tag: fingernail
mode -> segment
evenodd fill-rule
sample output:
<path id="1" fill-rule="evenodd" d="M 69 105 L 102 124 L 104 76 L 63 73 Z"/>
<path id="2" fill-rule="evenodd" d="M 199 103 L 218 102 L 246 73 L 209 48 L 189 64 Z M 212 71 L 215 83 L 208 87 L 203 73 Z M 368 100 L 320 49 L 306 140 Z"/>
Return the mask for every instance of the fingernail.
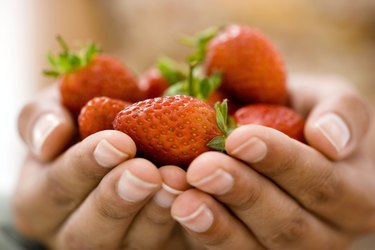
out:
<path id="1" fill-rule="evenodd" d="M 347 125 L 343 119 L 339 116 L 338 115 L 333 113 L 329 113 L 321 117 L 315 124 L 315 125 L 327 139 L 335 148 L 337 152 L 339 152 L 343 149 L 344 149 L 350 139 L 350 131 Z"/>
<path id="2" fill-rule="evenodd" d="M 163 183 L 162 185 L 162 189 L 157 192 L 154 197 L 154 200 L 160 207 L 167 208 L 171 207 L 172 204 L 175 199 L 178 195 L 183 193 L 183 191 L 177 190 Z"/>
<path id="3" fill-rule="evenodd" d="M 118 193 L 121 198 L 126 201 L 131 202 L 137 202 L 141 201 L 145 199 L 157 188 L 158 184 L 154 183 L 147 182 L 139 178 L 133 174 L 128 170 L 125 170 L 122 175 L 118 183 Z"/>
<path id="4" fill-rule="evenodd" d="M 212 226 L 214 218 L 213 215 L 212 211 L 204 204 L 202 204 L 198 209 L 189 215 L 183 217 L 177 216 L 173 216 L 175 219 L 183 225 L 188 228 L 192 231 L 199 233 L 205 232 Z"/>
<path id="5" fill-rule="evenodd" d="M 106 140 L 107 139 L 102 139 L 97 145 L 94 151 L 94 157 L 98 164 L 106 168 L 111 168 L 115 166 L 129 158 L 129 155 L 120 151 Z"/>
<path id="6" fill-rule="evenodd" d="M 38 120 L 36 121 L 32 130 L 31 141 L 31 147 L 35 155 L 40 155 L 42 152 L 43 147 L 46 140 L 53 131 L 63 123 L 63 122 L 59 117 L 52 113 L 47 113 L 38 118 Z"/>
<path id="7" fill-rule="evenodd" d="M 217 169 L 214 173 L 199 180 L 191 183 L 193 186 L 197 187 L 202 190 L 209 193 L 218 195 L 222 195 L 230 191 L 233 186 L 234 182 L 234 179 L 231 174 L 222 169 Z"/>
<path id="8" fill-rule="evenodd" d="M 267 145 L 260 139 L 256 137 L 252 137 L 243 143 L 238 147 L 234 149 L 231 153 L 232 155 L 237 157 L 242 160 L 249 163 L 255 163 L 260 161 L 263 160 L 267 153 Z"/>

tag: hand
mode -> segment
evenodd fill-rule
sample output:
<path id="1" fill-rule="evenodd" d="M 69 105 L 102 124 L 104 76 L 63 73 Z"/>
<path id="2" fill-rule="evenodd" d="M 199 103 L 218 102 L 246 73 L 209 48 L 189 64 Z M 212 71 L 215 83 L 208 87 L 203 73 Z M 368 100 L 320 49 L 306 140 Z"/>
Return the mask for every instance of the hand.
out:
<path id="1" fill-rule="evenodd" d="M 346 85 L 331 79 L 325 80 L 319 79 L 314 84 L 303 80 L 291 85 L 292 101 L 294 107 L 304 114 L 309 114 L 306 126 L 305 133 L 309 146 L 294 140 L 275 130 L 261 126 L 249 125 L 238 128 L 227 139 L 226 150 L 229 155 L 217 152 L 209 152 L 202 155 L 192 162 L 187 173 L 188 182 L 196 188 L 185 192 L 176 199 L 172 207 L 172 215 L 186 230 L 194 240 L 210 249 L 345 249 L 358 236 L 375 230 L 375 169 L 364 140 L 370 119 L 368 109 L 359 96 Z"/>
<path id="2" fill-rule="evenodd" d="M 13 210 L 16 228 L 24 235 L 41 242 L 51 249 L 117 249 L 121 248 L 154 249 L 163 249 L 170 240 L 175 223 L 170 214 L 170 206 L 174 198 L 188 187 L 185 172 L 174 166 L 166 166 L 158 169 L 150 162 L 144 159 L 134 158 L 136 151 L 135 143 L 126 135 L 118 131 L 102 131 L 91 136 L 65 150 L 65 149 L 76 133 L 72 118 L 60 104 L 51 89 L 35 101 L 25 106 L 19 117 L 19 129 L 21 136 L 30 149 L 30 154 L 25 161 L 13 200 Z"/>

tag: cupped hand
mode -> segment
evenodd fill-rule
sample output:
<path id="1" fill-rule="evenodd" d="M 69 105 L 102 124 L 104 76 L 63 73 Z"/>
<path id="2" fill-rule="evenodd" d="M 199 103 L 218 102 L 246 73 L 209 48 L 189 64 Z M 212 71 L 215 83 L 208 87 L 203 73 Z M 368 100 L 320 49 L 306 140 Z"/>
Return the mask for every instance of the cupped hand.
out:
<path id="1" fill-rule="evenodd" d="M 28 237 L 41 242 L 51 249 L 164 249 L 170 240 L 175 223 L 170 214 L 170 207 L 175 197 L 188 188 L 185 172 L 176 166 L 165 166 L 159 169 L 146 159 L 134 158 L 137 149 L 130 137 L 118 131 L 102 131 L 92 135 L 68 148 L 77 132 L 72 118 L 49 90 L 44 96 L 25 106 L 19 117 L 19 130 L 21 135 L 31 152 L 25 161 L 13 199 L 13 211 L 16 230 Z"/>
<path id="2" fill-rule="evenodd" d="M 298 77 L 300 81 L 291 85 L 292 101 L 295 108 L 308 117 L 305 129 L 305 135 L 309 145 L 298 142 L 275 130 L 261 126 L 247 125 L 234 130 L 227 140 L 226 149 L 228 155 L 217 152 L 209 152 L 202 155 L 192 162 L 187 173 L 188 183 L 196 188 L 185 192 L 176 199 L 172 207 L 172 215 L 187 231 L 194 240 L 209 249 L 346 249 L 356 237 L 375 230 L 375 168 L 367 145 L 364 139 L 369 126 L 370 116 L 368 107 L 358 95 L 345 84 L 335 78 L 321 79 L 313 84 Z"/>

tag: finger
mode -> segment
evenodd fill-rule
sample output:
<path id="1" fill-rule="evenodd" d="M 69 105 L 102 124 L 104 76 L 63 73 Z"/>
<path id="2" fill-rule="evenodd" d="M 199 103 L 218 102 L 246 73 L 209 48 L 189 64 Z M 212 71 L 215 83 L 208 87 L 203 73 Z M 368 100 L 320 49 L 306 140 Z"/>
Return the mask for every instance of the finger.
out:
<path id="1" fill-rule="evenodd" d="M 40 235 L 46 235 L 55 230 L 65 219 L 86 197 L 97 185 L 106 174 L 114 167 L 122 162 L 134 157 L 136 149 L 134 142 L 127 135 L 117 131 L 112 131 L 108 130 L 97 133 L 89 137 L 72 147 L 48 167 L 41 165 L 38 161 L 30 162 L 21 177 L 22 183 L 19 187 L 15 199 L 15 209 L 17 212 L 18 221 L 28 221 L 27 225 L 32 225 L 33 231 Z"/>
<path id="2" fill-rule="evenodd" d="M 159 169 L 163 181 L 162 188 L 158 191 L 137 216 L 124 240 L 123 249 L 165 249 L 168 242 L 172 236 L 172 232 L 175 226 L 175 222 L 170 213 L 170 208 L 175 198 L 189 188 L 189 186 L 186 181 L 186 172 L 177 166 L 164 166 Z"/>
<path id="3" fill-rule="evenodd" d="M 24 106 L 19 115 L 18 120 L 18 128 L 20 136 L 26 144 L 33 155 L 40 161 L 50 161 L 65 149 L 67 144 L 72 138 L 76 130 L 73 119 L 69 113 L 59 102 L 57 97 L 53 99 L 54 93 L 53 95 L 54 88 L 51 88 L 39 98 L 32 102 Z M 49 98 L 43 98 L 46 94 Z"/>
<path id="4" fill-rule="evenodd" d="M 345 158 L 356 150 L 366 134 L 370 125 L 369 108 L 362 97 L 343 80 L 337 77 L 319 78 L 300 77 L 292 78 L 290 85 L 290 90 L 294 107 L 301 112 L 306 113 L 310 112 L 305 128 L 305 136 L 308 143 L 321 152 L 332 159 L 337 160 Z"/>
<path id="5" fill-rule="evenodd" d="M 122 243 L 123 237 L 129 229 L 135 217 L 151 197 L 160 187 L 162 180 L 158 170 L 152 163 L 144 159 L 136 158 L 123 163 L 104 177 L 99 185 L 70 217 L 56 237 L 56 242 L 53 246 L 54 249 L 119 249 Z"/>
<path id="6" fill-rule="evenodd" d="M 341 240 L 342 236 L 310 214 L 303 209 L 292 199 L 270 181 L 257 173 L 245 164 L 227 155 L 216 152 L 210 152 L 200 156 L 193 161 L 188 170 L 187 176 L 188 182 L 205 192 L 215 195 L 215 198 L 227 205 L 232 212 L 246 225 L 248 226 L 259 241 L 268 249 L 324 249 L 323 246 L 330 250 L 333 246 L 342 246 Z"/>
<path id="7" fill-rule="evenodd" d="M 305 131 L 305 136 L 308 143 L 332 159 L 337 160 L 343 159 L 358 149 L 358 145 L 360 145 L 368 131 L 370 124 L 370 117 L 367 107 L 359 96 L 355 94 L 343 94 L 323 101 L 316 106 L 306 122 Z"/>
<path id="8" fill-rule="evenodd" d="M 199 243 L 208 249 L 213 249 L 217 250 L 222 249 L 264 249 L 247 228 L 227 211 L 222 205 L 217 202 L 210 196 L 195 189 L 191 189 L 178 196 L 174 203 L 173 203 L 171 212 L 173 217 L 185 228 L 190 236 Z"/>
<path id="9" fill-rule="evenodd" d="M 249 164 L 256 170 L 271 179 L 308 209 L 331 223 L 347 230 L 355 230 L 370 227 L 374 222 L 373 217 L 375 205 L 372 196 L 374 188 L 371 181 L 365 181 L 365 177 L 361 176 L 362 171 L 343 164 L 335 165 L 313 148 L 290 138 L 279 131 L 261 126 L 247 125 L 234 130 L 227 140 L 226 149 L 229 154 Z M 373 166 L 368 163 L 363 165 Z"/>

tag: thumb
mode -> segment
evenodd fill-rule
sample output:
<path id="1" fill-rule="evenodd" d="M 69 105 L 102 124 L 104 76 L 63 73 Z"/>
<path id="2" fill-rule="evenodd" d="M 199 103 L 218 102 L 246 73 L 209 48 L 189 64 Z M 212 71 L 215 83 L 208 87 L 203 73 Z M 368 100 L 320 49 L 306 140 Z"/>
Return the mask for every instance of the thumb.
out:
<path id="1" fill-rule="evenodd" d="M 29 103 L 22 108 L 18 118 L 18 130 L 22 140 L 23 140 L 34 157 L 41 161 L 47 161 L 51 160 L 64 150 L 69 142 L 70 142 L 76 130 L 73 119 L 68 111 L 56 100 L 49 98 L 40 98 Z"/>
<path id="2" fill-rule="evenodd" d="M 347 92 L 334 96 L 330 99 L 321 100 L 313 109 L 306 123 L 305 130 L 305 136 L 308 143 L 315 148 L 333 160 L 339 160 L 344 158 L 351 154 L 358 146 L 362 141 L 368 131 L 370 124 L 369 108 L 362 98 L 354 92 Z"/>

